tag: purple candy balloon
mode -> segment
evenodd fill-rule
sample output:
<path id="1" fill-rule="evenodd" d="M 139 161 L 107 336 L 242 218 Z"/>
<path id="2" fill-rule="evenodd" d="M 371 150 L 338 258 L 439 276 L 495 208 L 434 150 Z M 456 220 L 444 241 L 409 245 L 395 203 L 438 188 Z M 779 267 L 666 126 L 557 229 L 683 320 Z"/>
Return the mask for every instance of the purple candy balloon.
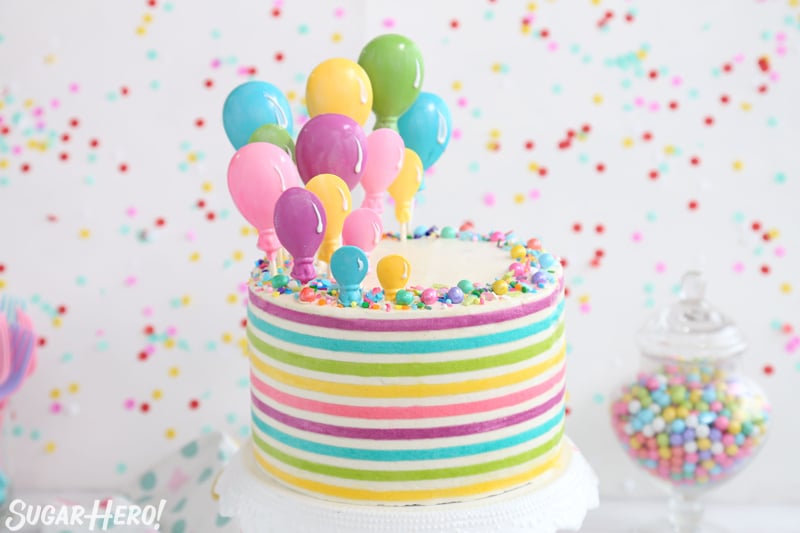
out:
<path id="1" fill-rule="evenodd" d="M 302 283 L 306 283 L 316 277 L 316 271 L 313 263 L 315 254 L 319 248 L 323 240 L 327 222 L 325 211 L 321 201 L 311 192 L 301 187 L 291 187 L 282 193 L 275 204 L 274 213 L 274 225 L 277 236 L 282 245 L 293 257 L 294 265 L 290 275 Z"/>
<path id="2" fill-rule="evenodd" d="M 367 157 L 367 140 L 363 130 L 359 124 L 348 116 L 337 114 L 322 114 L 314 117 L 304 124 L 298 135 L 295 145 L 295 155 L 299 173 L 304 183 L 321 174 L 329 173 L 340 177 L 352 191 L 360 181 L 365 168 Z"/>

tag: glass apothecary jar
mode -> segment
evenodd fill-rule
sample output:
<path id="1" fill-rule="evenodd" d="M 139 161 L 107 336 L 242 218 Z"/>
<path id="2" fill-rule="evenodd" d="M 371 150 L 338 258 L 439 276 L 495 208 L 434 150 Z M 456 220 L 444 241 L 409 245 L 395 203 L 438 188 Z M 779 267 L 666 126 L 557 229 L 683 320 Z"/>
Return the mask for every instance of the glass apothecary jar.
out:
<path id="1" fill-rule="evenodd" d="M 668 521 L 643 530 L 688 533 L 720 530 L 703 524 L 700 496 L 740 471 L 763 445 L 769 433 L 770 407 L 764 392 L 743 374 L 741 362 L 747 346 L 741 331 L 726 317 L 704 299 L 705 283 L 700 272 L 689 272 L 683 276 L 680 300 L 652 315 L 637 333 L 637 341 L 641 354 L 639 374 L 614 391 L 611 412 L 612 428 L 627 455 L 646 471 L 668 487 L 670 492 Z"/>

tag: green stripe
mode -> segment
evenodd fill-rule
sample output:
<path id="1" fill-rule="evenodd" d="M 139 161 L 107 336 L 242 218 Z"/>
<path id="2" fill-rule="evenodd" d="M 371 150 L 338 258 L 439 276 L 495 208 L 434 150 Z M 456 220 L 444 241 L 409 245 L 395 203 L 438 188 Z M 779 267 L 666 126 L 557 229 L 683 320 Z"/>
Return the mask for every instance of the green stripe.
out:
<path id="1" fill-rule="evenodd" d="M 560 443 L 564 432 L 563 425 L 555 437 L 541 445 L 519 454 L 490 462 L 460 467 L 440 468 L 421 470 L 367 470 L 339 467 L 314 462 L 292 456 L 281 451 L 268 444 L 257 435 L 253 433 L 252 438 L 260 449 L 275 459 L 285 464 L 309 472 L 339 478 L 364 481 L 391 482 L 417 481 L 443 479 L 477 475 L 492 472 L 517 466 L 533 460 L 551 450 Z"/>
<path id="2" fill-rule="evenodd" d="M 247 335 L 252 347 L 262 354 L 276 361 L 299 368 L 331 374 L 365 377 L 414 377 L 452 374 L 486 369 L 515 364 L 537 356 L 553 347 L 564 332 L 564 325 L 562 321 L 551 336 L 531 345 L 501 354 L 461 360 L 431 362 L 385 363 L 351 362 L 311 357 L 288 351 L 269 344 L 255 336 L 252 330 L 248 328 Z"/>

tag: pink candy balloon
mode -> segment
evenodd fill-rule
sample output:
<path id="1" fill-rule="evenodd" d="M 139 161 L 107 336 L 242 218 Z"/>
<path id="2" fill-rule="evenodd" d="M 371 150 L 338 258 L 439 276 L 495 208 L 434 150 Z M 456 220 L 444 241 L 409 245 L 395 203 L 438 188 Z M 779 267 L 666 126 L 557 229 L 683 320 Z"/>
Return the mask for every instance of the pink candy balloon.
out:
<path id="1" fill-rule="evenodd" d="M 375 210 L 380 215 L 383 211 L 383 200 L 387 189 L 397 176 L 403 164 L 405 146 L 402 138 L 395 130 L 383 128 L 372 131 L 367 138 L 367 149 L 370 155 L 365 168 L 361 183 L 366 193 L 365 197 L 362 203 L 362 207 Z"/>
<path id="2" fill-rule="evenodd" d="M 274 210 L 277 200 L 285 190 L 300 185 L 300 177 L 291 157 L 284 150 L 270 143 L 254 142 L 243 146 L 233 155 L 228 168 L 228 188 L 237 208 L 248 222 L 258 230 L 259 234 L 257 246 L 268 255 L 270 262 L 274 262 L 277 252 L 281 246 L 274 229 Z"/>
<path id="3" fill-rule="evenodd" d="M 311 192 L 301 187 L 294 187 L 288 189 L 280 195 L 275 205 L 274 214 L 274 228 L 281 243 L 293 257 L 293 268 L 290 275 L 302 283 L 306 283 L 316 277 L 316 270 L 313 263 L 315 254 L 319 248 L 323 240 L 327 223 L 324 207 L 318 197 Z"/>
<path id="4" fill-rule="evenodd" d="M 342 237 L 344 245 L 350 245 L 358 247 L 368 255 L 370 254 L 381 240 L 383 232 L 383 227 L 380 215 L 374 210 L 367 208 L 359 208 L 351 212 L 347 217 L 344 222 Z"/>
<path id="5" fill-rule="evenodd" d="M 367 155 L 368 151 L 366 137 L 360 125 L 348 116 L 330 113 L 318 115 L 307 121 L 299 132 L 295 145 L 295 154 L 299 174 L 305 184 L 319 174 L 333 174 L 341 178 L 351 191 L 360 182 L 368 159 Z"/>

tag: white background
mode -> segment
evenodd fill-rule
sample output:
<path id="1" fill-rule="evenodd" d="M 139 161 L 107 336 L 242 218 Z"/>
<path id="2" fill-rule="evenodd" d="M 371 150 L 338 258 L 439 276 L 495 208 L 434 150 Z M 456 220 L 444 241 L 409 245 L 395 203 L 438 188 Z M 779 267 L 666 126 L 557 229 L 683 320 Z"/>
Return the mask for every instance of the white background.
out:
<path id="1" fill-rule="evenodd" d="M 596 469 L 604 496 L 648 497 L 655 494 L 649 480 L 624 457 L 609 428 L 608 404 L 613 388 L 636 371 L 635 331 L 650 311 L 673 300 L 676 284 L 685 269 L 702 267 L 710 282 L 709 297 L 742 327 L 751 344 L 744 367 L 774 402 L 774 424 L 765 450 L 743 474 L 713 494 L 719 500 L 800 503 L 797 416 L 800 350 L 791 346 L 800 331 L 800 164 L 797 156 L 800 80 L 798 57 L 800 9 L 791 2 L 736 2 L 486 1 L 192 2 L 0 1 L 0 127 L 8 126 L 0 141 L 0 292 L 25 299 L 44 340 L 37 371 L 15 398 L 5 424 L 16 481 L 33 488 L 116 486 L 197 433 L 220 428 L 238 439 L 246 436 L 249 405 L 243 342 L 241 285 L 258 255 L 254 238 L 226 195 L 225 170 L 233 151 L 221 127 L 221 106 L 229 90 L 249 78 L 248 68 L 286 92 L 300 117 L 306 76 L 321 59 L 338 56 L 355 59 L 368 39 L 390 30 L 410 36 L 423 50 L 426 72 L 423 90 L 439 94 L 449 103 L 457 136 L 425 182 L 412 225 L 476 223 L 478 228 L 542 237 L 546 247 L 568 259 L 569 433 Z M 586 123 L 592 132 L 563 151 L 557 143 Z M 770 74 L 758 69 L 760 56 L 769 56 Z M 597 268 L 589 264 L 599 248 L 605 255 Z M 607 12 L 614 12 L 602 29 L 597 25 Z M 530 169 L 546 166 L 546 178 Z"/>

